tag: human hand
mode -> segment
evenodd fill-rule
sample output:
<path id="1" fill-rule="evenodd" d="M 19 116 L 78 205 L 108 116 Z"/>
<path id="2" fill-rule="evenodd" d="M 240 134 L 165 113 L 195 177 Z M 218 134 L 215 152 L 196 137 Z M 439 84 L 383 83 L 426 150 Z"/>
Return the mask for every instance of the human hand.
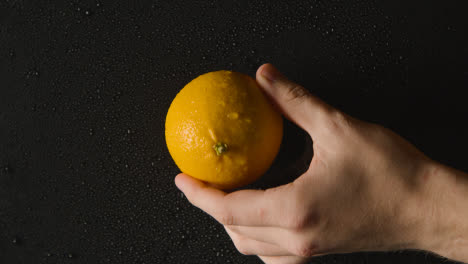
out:
<path id="1" fill-rule="evenodd" d="M 258 255 L 265 263 L 272 264 L 304 263 L 309 257 L 326 254 L 362 251 L 382 251 L 409 248 L 423 248 L 433 226 L 421 211 L 431 211 L 430 205 L 425 202 L 426 184 L 432 161 L 403 139 L 389 130 L 377 125 L 364 122 L 351 117 L 328 105 L 300 86 L 289 81 L 270 64 L 264 64 L 257 72 L 257 81 L 265 93 L 286 117 L 308 132 L 313 141 L 314 155 L 308 170 L 293 182 L 279 187 L 265 190 L 243 190 L 227 193 L 209 186 L 184 174 L 179 174 L 175 180 L 177 186 L 186 196 L 190 202 L 212 216 L 223 225 L 240 252 L 249 255 Z"/>

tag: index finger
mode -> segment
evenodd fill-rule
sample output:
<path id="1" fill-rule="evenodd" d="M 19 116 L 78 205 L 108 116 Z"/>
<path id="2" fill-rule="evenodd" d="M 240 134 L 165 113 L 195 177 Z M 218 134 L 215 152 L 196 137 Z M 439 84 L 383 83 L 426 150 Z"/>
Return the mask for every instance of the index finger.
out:
<path id="1" fill-rule="evenodd" d="M 193 205 L 201 209 L 212 216 L 219 222 L 224 225 L 255 226 L 286 226 L 284 219 L 287 215 L 288 205 L 290 201 L 286 196 L 287 185 L 267 190 L 243 190 L 227 193 L 209 186 L 206 184 L 185 174 L 179 174 L 175 179 L 176 185 Z"/>

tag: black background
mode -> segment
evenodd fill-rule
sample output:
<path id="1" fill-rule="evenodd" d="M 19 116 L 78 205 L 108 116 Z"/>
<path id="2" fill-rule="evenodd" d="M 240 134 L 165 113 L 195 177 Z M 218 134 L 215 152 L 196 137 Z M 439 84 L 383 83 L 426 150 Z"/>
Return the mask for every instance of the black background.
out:
<path id="1" fill-rule="evenodd" d="M 165 148 L 164 123 L 166 112 L 174 96 L 188 81 L 205 72 L 229 68 L 252 75 L 263 62 L 272 62 L 291 78 L 335 106 L 358 118 L 383 124 L 407 138 L 431 157 L 459 169 L 468 171 L 466 156 L 468 112 L 464 95 L 468 82 L 468 25 L 464 1 L 389 1 L 385 3 L 369 0 L 255 1 L 52 1 L 2 0 L 0 7 L 0 263 L 261 263 L 257 258 L 239 255 L 220 225 L 199 210 L 191 206 L 172 183 L 178 170 Z M 287 122 L 282 152 L 271 170 L 255 187 L 268 187 L 287 182 L 304 171 L 312 155 L 309 137 Z M 423 252 L 396 252 L 392 253 L 362 253 L 315 258 L 310 263 L 438 263 L 442 260 Z"/>

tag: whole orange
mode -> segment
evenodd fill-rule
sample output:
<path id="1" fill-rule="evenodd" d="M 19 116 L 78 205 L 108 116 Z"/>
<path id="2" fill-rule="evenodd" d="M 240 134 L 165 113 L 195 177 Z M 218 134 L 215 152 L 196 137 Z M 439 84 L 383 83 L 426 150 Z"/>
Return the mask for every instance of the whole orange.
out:
<path id="1" fill-rule="evenodd" d="M 281 115 L 277 112 L 261 91 L 256 81 L 247 75 L 241 73 L 229 71 L 216 71 L 201 75 L 190 82 L 179 92 L 171 104 L 166 117 L 165 132 L 167 146 L 172 157 L 182 172 L 222 189 L 229 189 L 239 187 L 253 182 L 266 172 L 271 165 L 279 150 L 283 133 L 283 123 Z"/>

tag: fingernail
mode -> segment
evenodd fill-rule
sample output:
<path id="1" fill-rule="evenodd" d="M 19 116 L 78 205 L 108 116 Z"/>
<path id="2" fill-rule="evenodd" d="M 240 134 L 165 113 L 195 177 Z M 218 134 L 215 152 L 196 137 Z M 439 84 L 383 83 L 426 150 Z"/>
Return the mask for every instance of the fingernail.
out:
<path id="1" fill-rule="evenodd" d="M 277 80 L 282 77 L 281 73 L 272 65 L 270 64 L 268 65 L 263 67 L 262 72 L 261 70 L 261 75 L 267 79 L 268 81 L 273 82 Z"/>

